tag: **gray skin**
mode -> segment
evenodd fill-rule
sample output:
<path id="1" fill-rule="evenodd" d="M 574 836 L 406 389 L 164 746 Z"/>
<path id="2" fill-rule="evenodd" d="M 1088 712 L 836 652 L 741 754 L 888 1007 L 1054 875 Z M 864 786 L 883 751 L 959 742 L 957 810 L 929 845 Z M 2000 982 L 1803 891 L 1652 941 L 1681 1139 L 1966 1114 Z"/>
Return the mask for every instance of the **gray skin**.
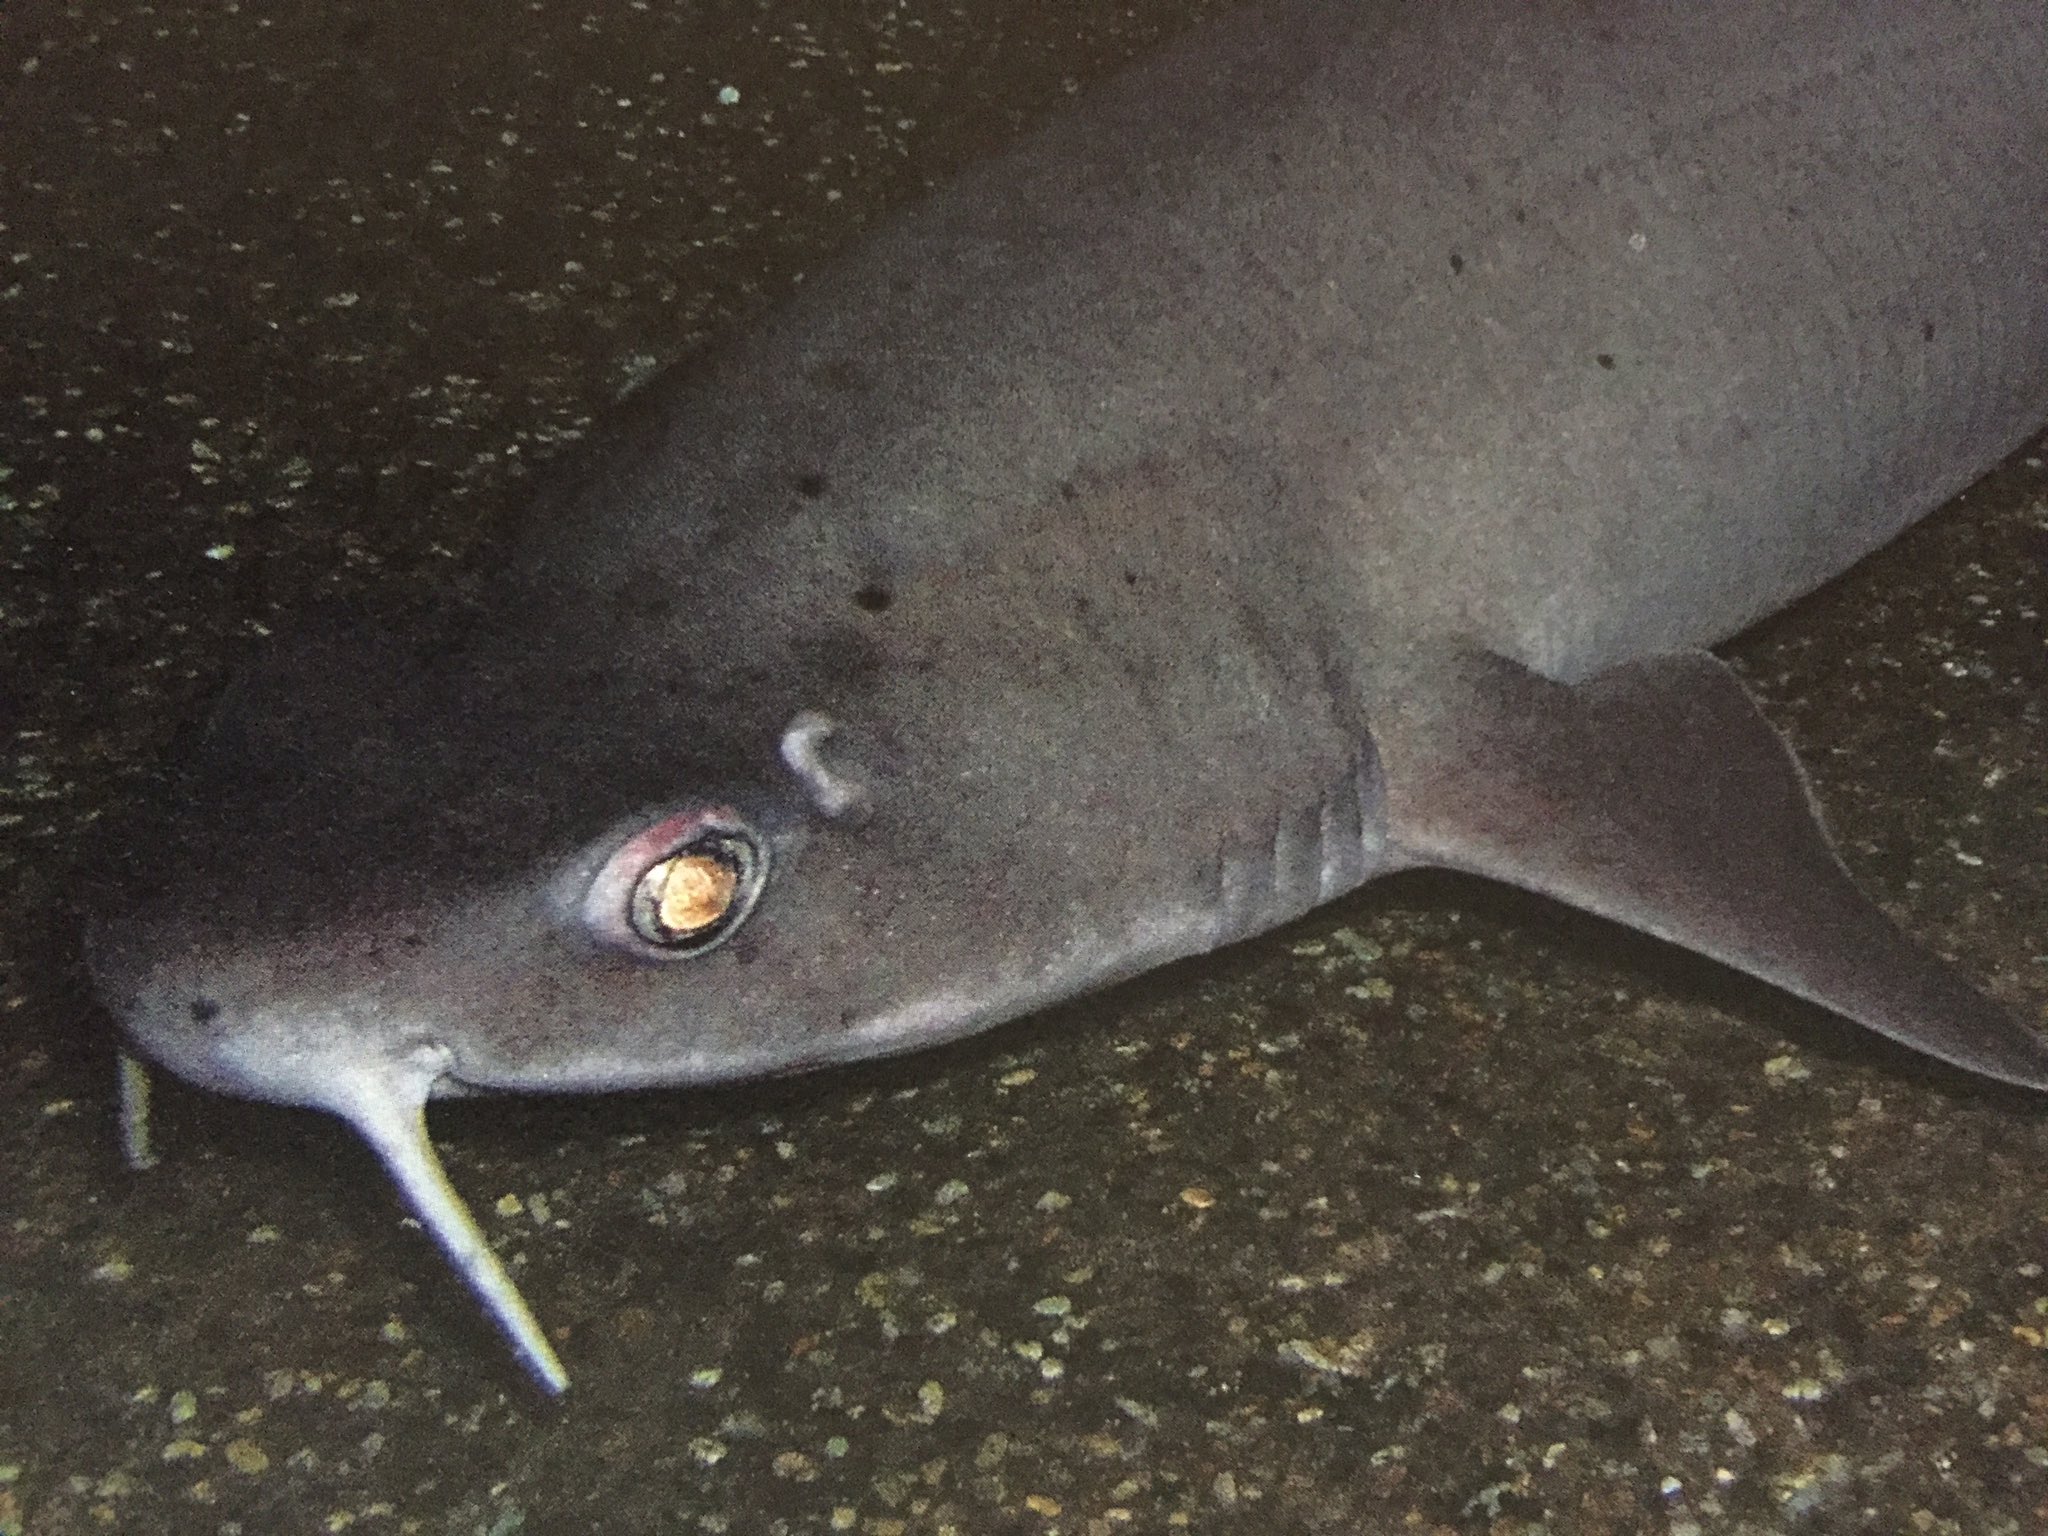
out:
<path id="1" fill-rule="evenodd" d="M 241 679 L 180 765 L 175 790 L 101 857 L 89 949 L 101 993 L 142 1055 L 217 1090 L 334 1110 L 362 1129 L 546 1386 L 561 1368 L 432 1162 L 418 1111 L 434 1093 L 603 1090 L 794 1071 L 931 1044 L 1272 926 L 1390 869 L 1433 863 L 1512 880 L 1722 959 L 1946 1060 L 2012 1082 L 2048 1087 L 2048 1046 L 1894 931 L 1840 870 L 1792 759 L 1725 668 L 1701 650 L 1838 572 L 1978 476 L 2048 416 L 2048 20 L 2038 0 L 1366 5 L 1307 0 L 1252 8 L 1187 38 L 881 231 L 756 331 L 645 391 L 564 489 L 543 501 L 514 560 L 428 620 L 337 622 Z M 635 935 L 627 893 L 676 838 L 647 829 L 706 816 L 750 839 L 768 868 L 756 905 L 715 949 L 681 956 Z"/>

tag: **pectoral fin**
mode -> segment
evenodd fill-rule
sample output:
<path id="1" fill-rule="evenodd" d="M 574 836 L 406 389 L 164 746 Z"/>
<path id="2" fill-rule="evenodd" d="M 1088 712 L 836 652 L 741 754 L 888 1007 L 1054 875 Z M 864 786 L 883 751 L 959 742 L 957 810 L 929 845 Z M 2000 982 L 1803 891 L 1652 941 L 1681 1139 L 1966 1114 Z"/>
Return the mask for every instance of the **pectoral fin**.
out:
<path id="1" fill-rule="evenodd" d="M 1690 652 L 1623 665 L 1575 686 L 1553 682 L 1497 656 L 1469 655 L 1418 671 L 1386 695 L 1374 733 L 1386 772 L 1389 842 L 1405 861 L 1469 871 L 1539 892 L 1724 962 L 1945 1062 L 2013 1084 L 2048 1089 L 2048 1041 L 1983 995 L 1945 962 L 1909 941 L 1853 884 L 1821 825 L 1801 767 L 1733 674 L 1711 654 Z"/>

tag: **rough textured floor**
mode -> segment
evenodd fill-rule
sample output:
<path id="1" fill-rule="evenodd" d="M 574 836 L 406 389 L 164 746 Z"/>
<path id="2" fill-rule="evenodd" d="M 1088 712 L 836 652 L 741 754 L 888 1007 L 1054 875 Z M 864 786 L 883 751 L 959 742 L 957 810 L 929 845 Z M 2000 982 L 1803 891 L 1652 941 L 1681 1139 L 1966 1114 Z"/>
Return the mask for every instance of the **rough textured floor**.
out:
<path id="1" fill-rule="evenodd" d="M 84 1533 L 1027 1532 L 2032 1532 L 2048 1524 L 2048 1107 L 1944 1072 L 1700 963 L 1472 883 L 1392 881 L 1281 934 L 951 1050 L 856 1072 L 727 1093 L 436 1110 L 448 1162 L 557 1336 L 578 1383 L 560 1408 L 538 1401 L 356 1144 L 324 1120 L 164 1090 L 162 1169 L 131 1177 L 115 1155 L 108 1024 L 86 996 L 61 875 L 80 839 L 263 633 L 310 603 L 377 584 L 429 587 L 516 509 L 524 481 L 621 388 L 751 313 L 873 218 L 1187 16 L 1185 3 L 1000 0 L 951 9 L 797 1 L 510 7 L 13 1 L 0 9 L 0 626 L 0 1169 L 0 1536 Z M 2038 445 L 1951 510 L 1733 653 L 1805 756 L 1855 870 L 1915 930 L 2035 1019 L 2048 1010 L 2048 752 L 2041 611 L 2048 486 Z"/>

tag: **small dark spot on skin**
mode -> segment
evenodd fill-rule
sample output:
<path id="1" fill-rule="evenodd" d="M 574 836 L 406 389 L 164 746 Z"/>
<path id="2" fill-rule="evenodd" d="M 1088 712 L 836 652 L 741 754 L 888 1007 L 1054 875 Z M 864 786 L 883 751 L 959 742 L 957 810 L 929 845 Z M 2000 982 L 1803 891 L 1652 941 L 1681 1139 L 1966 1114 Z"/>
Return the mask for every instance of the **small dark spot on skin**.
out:
<path id="1" fill-rule="evenodd" d="M 1616 366 L 1616 361 L 1612 354 L 1602 353 L 1596 355 L 1595 361 L 1602 369 L 1613 370 Z"/>
<path id="2" fill-rule="evenodd" d="M 1075 616 L 1081 618 L 1085 618 L 1092 612 L 1092 605 L 1088 597 L 1084 595 L 1078 594 L 1073 597 L 1072 606 Z"/>
<path id="3" fill-rule="evenodd" d="M 1283 369 L 1276 365 L 1269 368 L 1268 377 L 1270 382 L 1276 384 L 1280 382 L 1284 375 Z"/>
<path id="4" fill-rule="evenodd" d="M 1932 321 L 1924 321 L 1922 329 L 1923 342 L 1930 343 L 1935 339 L 1936 327 Z"/>
<path id="5" fill-rule="evenodd" d="M 1513 210 L 1512 217 L 1517 224 L 1526 224 L 1528 215 L 1526 209 L 1518 207 Z"/>
<path id="6" fill-rule="evenodd" d="M 884 586 L 869 582 L 855 591 L 853 600 L 856 606 L 865 612 L 878 613 L 887 611 L 893 603 L 893 594 Z"/>
<path id="7" fill-rule="evenodd" d="M 1462 274 L 1465 264 L 1462 255 L 1456 252 L 1452 252 L 1449 257 L 1451 269 L 1454 275 Z"/>
<path id="8" fill-rule="evenodd" d="M 808 472 L 798 476 L 794 482 L 795 490 L 806 499 L 818 499 L 824 495 L 829 484 L 825 476 L 816 472 Z"/>
<path id="9" fill-rule="evenodd" d="M 221 1008 L 217 1001 L 210 998 L 201 997 L 194 1000 L 190 1006 L 190 1014 L 195 1023 L 202 1025 L 211 1024 L 220 1014 Z"/>
<path id="10" fill-rule="evenodd" d="M 1080 495 L 1077 487 L 1070 481 L 1063 481 L 1059 487 L 1059 493 L 1062 500 L 1071 503 L 1077 501 Z"/>
<path id="11" fill-rule="evenodd" d="M 1139 575 L 1135 570 L 1127 569 L 1122 572 L 1123 581 L 1127 587 L 1135 588 L 1139 582 Z"/>

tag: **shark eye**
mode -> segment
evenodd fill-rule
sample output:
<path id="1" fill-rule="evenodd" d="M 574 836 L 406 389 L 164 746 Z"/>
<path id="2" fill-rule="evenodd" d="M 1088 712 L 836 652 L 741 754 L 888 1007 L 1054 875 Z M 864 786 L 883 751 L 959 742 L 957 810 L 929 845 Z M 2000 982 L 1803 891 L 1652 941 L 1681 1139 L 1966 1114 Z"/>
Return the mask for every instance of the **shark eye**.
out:
<path id="1" fill-rule="evenodd" d="M 585 921 L 598 938 L 642 954 L 652 949 L 665 958 L 701 954 L 722 942 L 746 920 L 765 885 L 768 863 L 765 845 L 733 814 L 720 810 L 674 816 L 634 836 L 609 859 L 588 889 L 584 905 Z"/>
<path id="2" fill-rule="evenodd" d="M 633 889 L 628 918 L 635 933 L 645 942 L 667 949 L 696 951 L 715 943 L 743 918 L 760 886 L 755 874 L 758 857 L 750 838 L 713 832 L 686 844 L 647 868 Z"/>

